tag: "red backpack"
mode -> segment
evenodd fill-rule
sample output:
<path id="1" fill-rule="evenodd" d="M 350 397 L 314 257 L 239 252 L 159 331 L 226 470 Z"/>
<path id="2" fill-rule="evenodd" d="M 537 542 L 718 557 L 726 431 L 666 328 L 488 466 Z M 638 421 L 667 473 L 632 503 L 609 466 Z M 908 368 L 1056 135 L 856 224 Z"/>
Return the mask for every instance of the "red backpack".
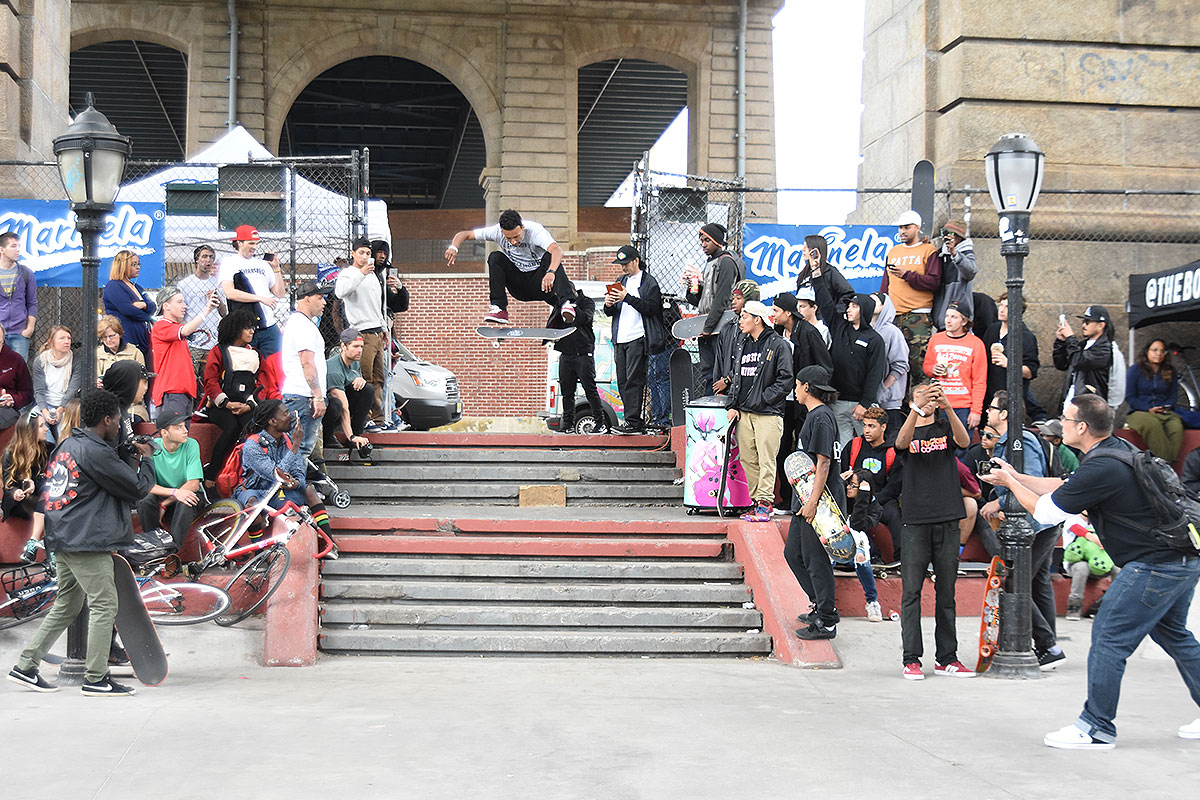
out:
<path id="1" fill-rule="evenodd" d="M 852 439 L 850 453 L 850 469 L 857 469 L 856 463 L 863 443 L 863 436 L 857 436 Z M 885 454 L 885 467 L 884 478 L 888 475 L 895 461 L 896 452 L 894 447 L 888 447 Z"/>
<path id="2" fill-rule="evenodd" d="M 236 489 L 243 481 L 245 476 L 242 464 L 242 446 L 244 442 L 239 442 L 230 454 L 216 479 L 216 487 L 221 496 L 227 498 L 232 497 Z M 254 441 L 262 447 L 264 455 L 268 452 L 268 448 L 261 443 L 259 434 L 255 433 L 248 436 L 244 441 Z M 284 443 L 290 450 L 291 442 L 289 435 L 284 433 Z"/>

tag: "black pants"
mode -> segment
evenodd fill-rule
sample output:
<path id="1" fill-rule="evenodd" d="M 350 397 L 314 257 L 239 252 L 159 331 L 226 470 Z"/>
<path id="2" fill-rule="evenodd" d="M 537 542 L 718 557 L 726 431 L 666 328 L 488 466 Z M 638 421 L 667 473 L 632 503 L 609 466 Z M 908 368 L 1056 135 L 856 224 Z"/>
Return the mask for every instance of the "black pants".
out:
<path id="1" fill-rule="evenodd" d="M 697 344 L 699 359 L 699 383 L 694 388 L 694 397 L 705 397 L 713 394 L 713 385 L 715 381 L 714 373 L 716 358 L 716 349 L 717 335 L 698 337 Z"/>
<path id="2" fill-rule="evenodd" d="M 783 418 L 783 430 L 777 458 L 776 471 L 780 500 L 778 508 L 790 509 L 792 505 L 793 492 L 792 487 L 785 474 L 784 463 L 789 455 L 796 451 L 797 439 L 799 427 L 797 423 L 797 404 L 795 400 L 786 400 Z"/>
<path id="3" fill-rule="evenodd" d="M 784 557 L 801 587 L 814 605 L 822 623 L 826 626 L 835 626 L 839 619 L 835 604 L 834 573 L 829 556 L 811 525 L 798 514 L 792 517 L 784 550 Z"/>
<path id="4" fill-rule="evenodd" d="M 598 426 L 607 426 L 608 422 L 596 385 L 594 358 L 592 354 L 574 354 L 560 353 L 558 365 L 560 388 L 562 400 L 562 420 L 561 429 L 566 430 L 573 426 L 575 421 L 575 394 L 577 385 L 581 383 L 586 397 Z"/>
<path id="5" fill-rule="evenodd" d="M 957 661 L 957 647 L 955 593 L 958 563 L 959 537 L 957 520 L 937 523 L 903 524 L 902 595 L 901 624 L 903 663 L 918 663 L 923 655 L 923 643 L 921 627 L 921 594 L 928 566 L 932 563 L 935 573 L 935 642 L 937 663 L 944 665 Z"/>
<path id="6" fill-rule="evenodd" d="M 182 547 L 191 526 L 205 504 L 202 499 L 196 506 L 189 506 L 179 501 L 174 502 L 169 510 L 171 517 L 169 530 L 176 549 Z M 143 531 L 162 527 L 162 519 L 160 503 L 164 498 L 152 494 L 142 499 L 137 506 L 139 520 Z"/>
<path id="7" fill-rule="evenodd" d="M 488 256 L 490 303 L 502 309 L 507 309 L 509 294 L 518 301 L 543 301 L 557 309 L 563 302 L 575 300 L 576 292 L 571 281 L 567 277 L 562 264 L 554 271 L 554 281 L 551 292 L 543 292 L 541 288 L 542 279 L 548 269 L 551 258 L 549 252 L 544 255 L 538 268 L 529 272 L 522 272 L 502 251 L 495 251 Z"/>
<path id="8" fill-rule="evenodd" d="M 888 527 L 891 537 L 893 552 L 893 562 L 902 562 L 903 542 L 903 526 L 901 513 L 898 501 L 893 499 L 882 505 L 881 521 Z"/>
<path id="9" fill-rule="evenodd" d="M 343 387 L 349 406 L 351 433 L 358 436 L 363 434 L 368 416 L 375 400 L 374 387 L 369 382 L 357 391 L 348 385 Z M 327 398 L 327 408 L 322 420 L 324 446 L 336 447 L 338 443 L 336 437 L 337 432 L 342 430 L 341 423 L 344 410 L 341 400 L 331 394 Z"/>
<path id="10" fill-rule="evenodd" d="M 224 466 L 235 445 L 244 433 L 252 415 L 252 411 L 236 416 L 226 409 L 210 405 L 206 410 L 208 421 L 218 426 L 221 432 L 213 446 L 209 463 L 205 467 L 205 480 L 215 481 Z"/>
<path id="11" fill-rule="evenodd" d="M 631 342 L 620 344 L 614 344 L 614 359 L 618 389 L 623 402 L 625 422 L 627 426 L 642 427 L 645 423 L 643 412 L 643 400 L 648 378 L 648 359 L 646 347 L 646 338 L 643 336 Z"/>
<path id="12" fill-rule="evenodd" d="M 1056 644 L 1056 618 L 1057 610 L 1052 583 L 1051 557 L 1062 532 L 1057 525 L 1035 534 L 1032 545 L 1031 617 L 1033 646 L 1039 652 L 1044 652 Z"/>

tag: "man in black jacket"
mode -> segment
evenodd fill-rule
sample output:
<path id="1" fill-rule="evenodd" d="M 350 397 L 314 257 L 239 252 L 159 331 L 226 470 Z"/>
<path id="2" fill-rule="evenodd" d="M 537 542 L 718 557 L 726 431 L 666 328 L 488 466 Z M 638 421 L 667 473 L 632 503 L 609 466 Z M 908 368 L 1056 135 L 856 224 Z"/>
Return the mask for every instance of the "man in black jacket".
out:
<path id="1" fill-rule="evenodd" d="M 726 227 L 716 223 L 708 223 L 701 227 L 699 233 L 700 246 L 709 258 L 701 274 L 684 277 L 690 281 L 685 297 L 688 302 L 698 307 L 700 315 L 706 316 L 704 328 L 697 341 L 700 359 L 700 380 L 705 390 L 715 380 L 714 369 L 717 326 L 725 310 L 730 309 L 733 285 L 745 277 L 745 267 L 741 259 L 726 248 L 727 238 Z"/>
<path id="2" fill-rule="evenodd" d="M 862 433 L 862 420 L 867 409 L 876 403 L 881 384 L 887 372 L 886 346 L 881 336 L 872 326 L 875 303 L 869 294 L 858 294 L 848 302 L 844 314 L 838 313 L 835 299 L 829 290 L 830 276 L 838 272 L 833 266 L 820 271 L 813 270 L 812 284 L 822 317 L 830 328 L 832 353 L 834 364 L 832 383 L 840 398 L 830 405 L 838 420 L 840 440 L 847 441 Z"/>
<path id="3" fill-rule="evenodd" d="M 595 336 L 593 325 L 595 302 L 580 291 L 576 297 L 574 319 L 570 324 L 564 320 L 559 309 L 555 309 L 550 316 L 548 327 L 557 328 L 575 327 L 575 332 L 555 342 L 553 347 L 560 352 L 558 368 L 562 407 L 560 433 L 573 433 L 575 424 L 575 394 L 577 385 L 581 383 L 595 422 L 593 433 L 602 434 L 610 433 L 604 408 L 596 385 L 594 356 Z"/>
<path id="4" fill-rule="evenodd" d="M 111 552 L 129 543 L 132 537 L 130 506 L 147 495 L 154 484 L 155 473 L 149 444 L 133 444 L 124 460 L 115 446 L 121 423 L 121 408 L 116 395 L 104 389 L 85 392 L 81 404 L 81 425 L 59 446 L 47 468 L 47 479 L 41 500 L 45 515 L 45 539 L 48 549 L 57 556 L 58 595 L 54 605 L 7 678 L 35 691 L 52 692 L 58 689 L 38 675 L 37 665 L 78 614 L 86 598 L 89 611 L 86 665 L 82 693 L 88 696 L 132 696 L 133 690 L 112 681 L 108 671 L 111 635 L 118 606 Z"/>
<path id="5" fill-rule="evenodd" d="M 712 394 L 725 394 L 730 387 L 736 366 L 733 357 L 745 334 L 741 331 L 740 316 L 746 302 L 761 300 L 760 286 L 752 280 L 745 279 L 738 282 L 732 290 L 730 309 L 738 316 L 719 326 L 716 336 L 715 359 L 711 389 Z M 704 387 L 706 392 L 711 387 Z"/>
<path id="6" fill-rule="evenodd" d="M 374 240 L 371 244 L 375 266 L 375 273 L 381 285 L 385 287 L 386 296 L 385 301 L 386 312 L 389 316 L 407 311 L 409 307 L 410 295 L 408 290 L 393 269 L 390 260 L 390 251 L 388 243 L 383 240 Z"/>
<path id="7" fill-rule="evenodd" d="M 740 318 L 741 331 L 745 334 L 733 356 L 738 367 L 734 372 L 729 401 L 729 419 L 737 422 L 737 438 L 742 466 L 745 471 L 755 509 L 741 518 L 748 521 L 769 522 L 773 513 L 776 463 L 782 432 L 786 397 L 792 389 L 793 375 L 789 347 L 771 325 L 771 312 L 759 301 L 749 301 L 744 305 Z"/>
<path id="8" fill-rule="evenodd" d="M 604 313 L 612 318 L 611 340 L 613 344 L 617 383 L 624 407 L 625 422 L 612 430 L 619 434 L 636 434 L 644 431 L 643 398 L 648 379 L 648 355 L 662 351 L 667 346 L 667 334 L 664 322 L 661 291 L 655 278 L 643 270 L 640 255 L 636 248 L 628 246 L 621 247 L 612 263 L 620 265 L 623 271 L 618 288 L 607 291 L 604 304 Z"/>
<path id="9" fill-rule="evenodd" d="M 1106 309 L 1100 305 L 1091 305 L 1079 318 L 1082 322 L 1082 340 L 1076 337 L 1065 317 L 1060 317 L 1061 323 L 1057 330 L 1053 350 L 1053 360 L 1056 368 L 1067 372 L 1062 405 L 1063 412 L 1074 396 L 1092 392 L 1106 398 L 1108 394 L 1109 374 L 1113 361 L 1111 334 L 1111 319 Z"/>

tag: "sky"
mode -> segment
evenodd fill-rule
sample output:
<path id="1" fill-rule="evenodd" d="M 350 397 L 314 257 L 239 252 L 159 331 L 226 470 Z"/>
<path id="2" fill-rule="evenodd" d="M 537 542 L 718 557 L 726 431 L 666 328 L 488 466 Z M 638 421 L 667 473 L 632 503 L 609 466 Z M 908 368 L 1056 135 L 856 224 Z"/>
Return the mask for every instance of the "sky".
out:
<path id="1" fill-rule="evenodd" d="M 841 223 L 853 208 L 860 153 L 861 82 L 863 53 L 864 0 L 840 0 L 832 3 L 815 0 L 788 0 L 774 19 L 773 41 L 776 145 L 776 185 L 782 189 L 778 198 L 778 222 L 786 224 L 818 224 Z M 686 107 L 650 151 L 651 170 L 672 173 L 686 172 L 687 111 Z M 630 205 L 630 182 L 625 181 L 607 205 Z M 787 189 L 841 189 L 847 192 L 800 192 Z M 801 109 L 801 102 L 818 107 L 816 113 Z"/>

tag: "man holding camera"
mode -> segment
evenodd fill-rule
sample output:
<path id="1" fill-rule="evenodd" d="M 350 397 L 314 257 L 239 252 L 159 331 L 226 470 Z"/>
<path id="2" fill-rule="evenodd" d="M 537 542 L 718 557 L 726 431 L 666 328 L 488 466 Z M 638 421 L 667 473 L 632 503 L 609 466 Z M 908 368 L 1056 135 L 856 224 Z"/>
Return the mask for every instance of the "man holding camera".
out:
<path id="1" fill-rule="evenodd" d="M 9 680 L 37 692 L 53 692 L 59 689 L 38 674 L 38 664 L 79 613 L 86 599 L 89 612 L 86 660 L 82 693 L 86 696 L 130 696 L 135 690 L 112 681 L 109 672 L 110 644 L 118 606 L 111 553 L 129 543 L 132 533 L 130 506 L 147 495 L 154 482 L 151 444 L 134 442 L 122 455 L 115 446 L 121 423 L 121 408 L 117 397 L 107 390 L 93 389 L 82 394 L 80 425 L 59 445 L 48 467 L 44 497 L 46 545 L 56 556 L 58 592 L 54 605 L 8 675 Z"/>
<path id="2" fill-rule="evenodd" d="M 1174 661 L 1194 702 L 1200 702 L 1200 645 L 1189 629 L 1187 617 L 1200 573 L 1200 556 L 1172 548 L 1151 531 L 1156 518 L 1148 512 L 1149 502 L 1128 459 L 1132 454 L 1132 446 L 1113 436 L 1113 413 L 1104 396 L 1082 392 L 1067 402 L 1063 420 L 1063 441 L 1085 453 L 1079 468 L 1068 479 L 1038 478 L 1018 473 L 1002 460 L 983 480 L 1009 489 L 1034 519 L 1043 524 L 1059 524 L 1085 509 L 1108 555 L 1121 570 L 1108 589 L 1092 627 L 1087 674 L 1088 693 L 1082 712 L 1074 723 L 1044 736 L 1044 744 L 1052 748 L 1098 750 L 1113 749 L 1117 731 L 1114 723 L 1126 662 L 1148 634 Z M 1177 729 L 1179 738 L 1200 739 L 1200 718 Z"/>

